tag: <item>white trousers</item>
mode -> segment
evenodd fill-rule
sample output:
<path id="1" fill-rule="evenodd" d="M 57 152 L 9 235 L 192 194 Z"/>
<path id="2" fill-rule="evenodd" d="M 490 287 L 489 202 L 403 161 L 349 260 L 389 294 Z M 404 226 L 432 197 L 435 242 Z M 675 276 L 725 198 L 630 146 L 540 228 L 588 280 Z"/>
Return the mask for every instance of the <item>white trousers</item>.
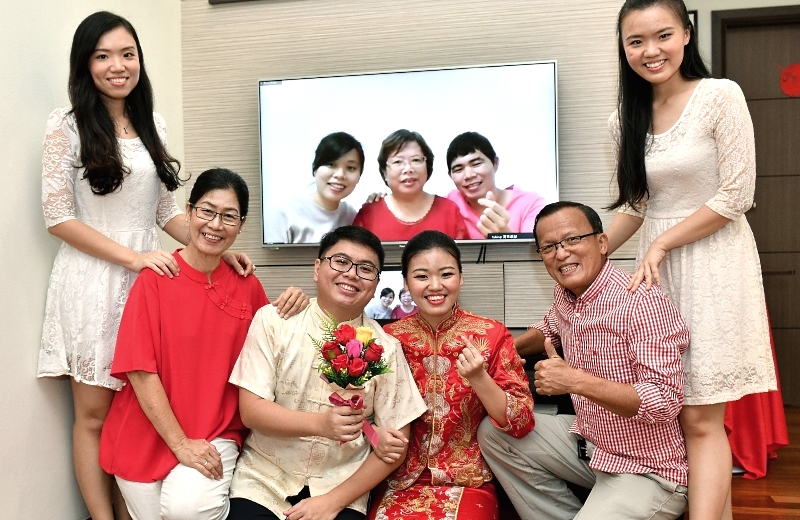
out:
<path id="1" fill-rule="evenodd" d="M 233 472 L 239 452 L 237 444 L 232 440 L 216 438 L 210 442 L 220 453 L 223 469 L 223 477 L 219 480 L 209 479 L 196 470 L 179 463 L 163 480 L 149 483 L 132 482 L 119 477 L 115 477 L 133 520 L 225 520 L 229 511 L 229 490 Z"/>
<path id="2" fill-rule="evenodd" d="M 645 520 L 672 520 L 679 516 L 687 507 L 687 488 L 653 474 L 613 474 L 592 470 L 586 461 L 579 459 L 577 449 L 578 437 L 568 431 L 575 415 L 556 415 L 534 414 L 535 426 L 533 431 L 521 439 L 514 438 L 500 431 L 486 418 L 479 427 L 478 439 L 482 454 L 523 520 L 555 519 L 560 520 Z M 583 506 L 568 488 L 565 480 L 591 489 L 591 493 Z"/>

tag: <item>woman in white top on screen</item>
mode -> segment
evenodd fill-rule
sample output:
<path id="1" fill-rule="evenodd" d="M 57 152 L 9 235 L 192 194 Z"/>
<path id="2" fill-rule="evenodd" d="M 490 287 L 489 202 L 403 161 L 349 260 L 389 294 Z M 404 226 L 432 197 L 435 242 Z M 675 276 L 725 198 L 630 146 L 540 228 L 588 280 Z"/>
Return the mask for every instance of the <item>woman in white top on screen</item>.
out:
<path id="1" fill-rule="evenodd" d="M 365 310 L 366 314 L 371 318 L 376 319 L 390 319 L 392 312 L 391 304 L 393 303 L 395 295 L 394 291 L 390 287 L 385 287 L 380 293 L 379 301 L 370 303 Z"/>
<path id="2" fill-rule="evenodd" d="M 361 143 L 348 133 L 338 132 L 325 136 L 318 145 L 312 166 L 312 174 L 315 180 L 316 189 L 313 193 L 294 196 L 268 214 L 266 223 L 265 242 L 270 243 L 318 243 L 322 235 L 341 226 L 351 224 L 358 210 L 342 200 L 352 193 L 360 179 L 363 171 L 364 155 Z"/>

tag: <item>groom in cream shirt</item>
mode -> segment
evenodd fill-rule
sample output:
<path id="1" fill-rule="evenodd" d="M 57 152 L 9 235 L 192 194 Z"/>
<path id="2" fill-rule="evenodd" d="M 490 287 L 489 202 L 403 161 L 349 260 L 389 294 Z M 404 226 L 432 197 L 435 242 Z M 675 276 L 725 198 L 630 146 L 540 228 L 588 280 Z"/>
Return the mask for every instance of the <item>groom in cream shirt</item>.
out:
<path id="1" fill-rule="evenodd" d="M 426 407 L 416 387 L 398 341 L 387 334 L 362 311 L 374 294 L 384 259 L 384 251 L 377 237 L 367 230 L 354 226 L 344 226 L 324 235 L 313 271 L 319 294 L 302 313 L 283 321 L 271 306 L 264 306 L 255 316 L 242 351 L 229 381 L 240 388 L 240 412 L 244 423 L 252 430 L 245 442 L 231 483 L 231 512 L 228 520 L 272 518 L 333 517 L 340 520 L 361 519 L 365 516 L 369 491 L 390 474 L 404 458 L 405 451 L 391 464 L 383 461 L 372 451 L 360 428 L 365 417 L 376 426 L 399 430 L 407 439 L 411 422 L 425 411 Z M 328 398 L 332 391 L 318 373 L 319 355 L 311 340 L 321 338 L 324 332 L 321 321 L 327 312 L 340 323 L 372 328 L 392 371 L 369 380 L 363 389 L 365 410 L 331 406 Z"/>

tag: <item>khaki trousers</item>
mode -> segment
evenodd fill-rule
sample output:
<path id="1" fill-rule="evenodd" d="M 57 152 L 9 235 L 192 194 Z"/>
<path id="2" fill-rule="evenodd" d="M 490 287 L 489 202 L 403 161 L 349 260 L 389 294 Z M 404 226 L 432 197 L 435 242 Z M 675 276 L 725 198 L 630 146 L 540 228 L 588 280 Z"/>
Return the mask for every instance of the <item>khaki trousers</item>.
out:
<path id="1" fill-rule="evenodd" d="M 498 430 L 487 417 L 479 427 L 478 438 L 482 453 L 498 481 L 507 493 L 522 520 L 542 520 L 546 519 L 569 520 L 644 519 L 675 520 L 687 507 L 687 487 L 667 481 L 655 474 L 614 474 L 591 470 L 587 462 L 579 458 L 577 450 L 578 436 L 567 431 L 575 419 L 575 415 L 558 415 L 534 414 L 536 423 L 533 431 L 522 439 L 516 439 Z M 583 506 L 568 488 L 565 480 L 592 490 Z"/>

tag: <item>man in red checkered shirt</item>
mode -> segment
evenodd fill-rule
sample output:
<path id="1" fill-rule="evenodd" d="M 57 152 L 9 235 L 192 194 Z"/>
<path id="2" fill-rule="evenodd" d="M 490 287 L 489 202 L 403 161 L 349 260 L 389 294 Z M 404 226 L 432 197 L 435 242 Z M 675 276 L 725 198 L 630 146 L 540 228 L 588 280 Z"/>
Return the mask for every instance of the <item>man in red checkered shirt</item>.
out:
<path id="1" fill-rule="evenodd" d="M 478 432 L 482 453 L 523 519 L 676 519 L 687 506 L 687 466 L 684 438 L 677 418 L 682 406 L 684 373 L 681 356 L 689 344 L 689 330 L 676 308 L 656 285 L 646 290 L 643 283 L 634 293 L 629 290 L 630 275 L 607 261 L 608 241 L 597 213 L 585 205 L 562 201 L 542 208 L 534 227 L 539 252 L 550 275 L 556 282 L 554 302 L 544 319 L 519 338 L 516 345 L 522 355 L 546 351 L 549 358 L 536 364 L 535 384 L 537 393 L 548 395 L 571 394 L 576 415 L 535 414 L 535 431 L 521 439 L 514 439 L 485 423 Z M 583 506 L 568 488 L 565 480 L 593 490 Z M 564 360 L 554 350 L 563 346 Z"/>

